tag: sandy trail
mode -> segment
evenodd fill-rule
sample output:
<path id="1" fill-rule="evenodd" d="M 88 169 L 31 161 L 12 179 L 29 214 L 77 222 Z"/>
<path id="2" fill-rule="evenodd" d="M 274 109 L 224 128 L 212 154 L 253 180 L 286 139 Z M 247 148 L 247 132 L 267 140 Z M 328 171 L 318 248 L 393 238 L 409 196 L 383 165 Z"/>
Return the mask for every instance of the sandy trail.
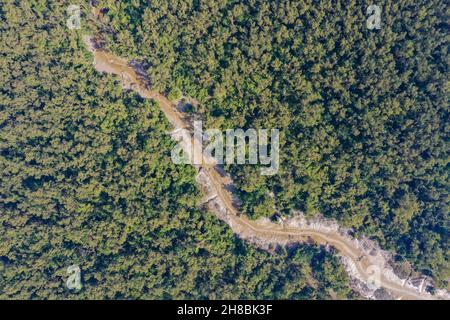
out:
<path id="1" fill-rule="evenodd" d="M 232 201 L 233 197 L 225 186 L 232 184 L 230 177 L 220 173 L 215 166 L 201 166 L 197 166 L 199 173 L 197 179 L 205 194 L 208 208 L 231 227 L 234 233 L 243 239 L 257 244 L 276 245 L 285 245 L 289 243 L 308 242 L 312 241 L 318 244 L 334 247 L 347 263 L 347 271 L 354 277 L 369 287 L 376 285 L 374 291 L 378 287 L 386 289 L 390 295 L 398 299 L 448 299 L 448 293 L 441 290 L 440 294 L 434 296 L 423 290 L 422 286 L 414 286 L 406 279 L 400 279 L 392 271 L 385 258 L 362 247 L 356 240 L 344 235 L 340 231 L 326 230 L 312 226 L 299 227 L 289 221 L 282 223 L 271 222 L 266 219 L 253 221 L 240 214 Z M 94 66 L 97 71 L 121 76 L 124 88 L 136 91 L 140 96 L 156 101 L 176 132 L 180 129 L 189 129 L 190 127 L 184 115 L 178 111 L 174 104 L 163 95 L 148 88 L 142 78 L 129 64 L 126 60 L 98 49 L 94 46 L 90 38 L 85 38 L 87 46 L 94 57 Z M 380 271 L 375 283 L 372 281 L 375 269 Z M 197 150 L 193 152 L 202 152 Z"/>

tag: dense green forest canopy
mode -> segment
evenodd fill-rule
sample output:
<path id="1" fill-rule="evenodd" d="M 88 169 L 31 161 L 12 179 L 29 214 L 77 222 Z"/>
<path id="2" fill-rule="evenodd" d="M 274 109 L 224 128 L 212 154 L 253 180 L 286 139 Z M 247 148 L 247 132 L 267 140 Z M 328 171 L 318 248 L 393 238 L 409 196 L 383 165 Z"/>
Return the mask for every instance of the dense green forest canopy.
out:
<path id="1" fill-rule="evenodd" d="M 168 135 L 169 125 L 155 104 L 136 95 L 122 90 L 118 79 L 95 72 L 92 66 L 92 57 L 84 48 L 82 35 L 91 32 L 93 22 L 87 19 L 88 6 L 83 7 L 82 30 L 69 30 L 66 25 L 68 1 L 33 0 L 29 1 L 0 1 L 0 33 L 2 38 L 0 58 L 0 298 L 62 299 L 67 298 L 213 299 L 242 298 L 324 299 L 355 297 L 348 285 L 348 277 L 334 255 L 317 247 L 305 246 L 278 249 L 275 254 L 255 249 L 236 238 L 228 227 L 211 214 L 199 209 L 200 193 L 194 180 L 195 172 L 192 167 L 175 165 L 170 161 L 170 151 L 174 144 Z M 78 293 L 66 288 L 67 268 L 75 264 L 81 268 L 83 288 Z"/>
<path id="2" fill-rule="evenodd" d="M 434 277 L 443 286 L 449 278 L 449 244 L 448 175 L 449 135 L 448 26 L 449 6 L 442 0 L 355 1 L 307 0 L 262 1 L 258 0 L 168 0 L 118 2 L 111 0 L 96 1 L 99 8 L 103 8 L 97 28 L 103 32 L 108 48 L 121 56 L 145 60 L 149 64 L 148 72 L 157 89 L 169 92 L 180 91 L 201 101 L 196 111 L 207 119 L 209 128 L 279 128 L 283 134 L 280 148 L 281 166 L 279 174 L 271 177 L 261 176 L 256 166 L 228 166 L 227 170 L 232 173 L 242 200 L 242 211 L 252 217 L 271 216 L 277 211 L 288 216 L 296 209 L 310 216 L 321 213 L 355 229 L 357 233 L 375 237 L 383 246 L 408 259 L 420 270 Z M 381 7 L 381 29 L 368 30 L 366 9 L 371 3 Z"/>

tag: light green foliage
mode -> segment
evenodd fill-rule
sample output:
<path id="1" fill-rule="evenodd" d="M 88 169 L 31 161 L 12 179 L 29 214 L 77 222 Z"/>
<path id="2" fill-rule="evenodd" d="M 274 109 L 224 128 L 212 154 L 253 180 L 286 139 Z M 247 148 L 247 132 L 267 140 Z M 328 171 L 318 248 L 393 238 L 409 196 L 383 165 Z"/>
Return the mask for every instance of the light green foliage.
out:
<path id="1" fill-rule="evenodd" d="M 235 178 L 245 213 L 254 217 L 273 214 L 270 204 L 266 213 L 261 209 L 271 191 L 274 195 L 275 205 L 283 214 L 290 214 L 291 209 L 298 209 L 311 216 L 320 212 L 356 229 L 357 233 L 376 237 L 383 247 L 394 251 L 410 260 L 418 269 L 432 275 L 443 286 L 450 275 L 449 261 L 448 160 L 448 96 L 448 7 L 443 0 L 420 0 L 376 1 L 381 10 L 381 30 L 367 30 L 365 10 L 372 1 L 309 1 L 297 0 L 265 1 L 261 0 L 227 1 L 162 0 L 158 1 L 135 1 L 134 5 L 120 6 L 134 21 L 133 46 L 126 47 L 107 36 L 110 49 L 128 57 L 141 56 L 150 63 L 149 74 L 159 88 L 166 88 L 176 81 L 183 92 L 200 100 L 201 107 L 210 127 L 233 128 L 278 128 L 282 131 L 280 175 L 258 179 L 251 178 L 259 172 L 256 167 L 234 166 L 227 168 Z M 129 26 L 120 22 L 117 1 L 103 0 L 98 5 L 111 8 L 105 19 L 109 21 L 116 35 L 128 32 Z"/>
<path id="2" fill-rule="evenodd" d="M 200 193 L 194 180 L 195 170 L 189 166 L 176 166 L 170 160 L 170 151 L 174 144 L 168 135 L 169 125 L 155 104 L 121 89 L 118 78 L 93 72 L 91 55 L 84 49 L 81 36 L 92 23 L 86 19 L 82 20 L 83 30 L 68 30 L 65 25 L 67 2 L 38 0 L 34 1 L 0 1 L 0 26 L 2 37 L 0 61 L 0 288 L 0 299 L 26 299 L 105 298 L 109 299 L 238 298 L 330 298 L 331 294 L 319 279 L 331 277 L 328 273 L 313 269 L 313 264 L 332 264 L 332 286 L 343 297 L 352 296 L 345 273 L 332 255 L 314 247 L 293 248 L 273 254 L 255 249 L 237 239 L 227 227 L 211 214 L 200 210 Z M 83 287 L 79 293 L 70 292 L 65 285 L 68 267 L 75 264 L 81 268 Z M 130 28 L 127 32 L 135 32 L 139 13 L 123 5 L 116 19 Z M 132 38 L 121 33 L 119 39 L 134 42 Z M 304 257 L 300 260 L 291 259 L 292 255 Z"/>

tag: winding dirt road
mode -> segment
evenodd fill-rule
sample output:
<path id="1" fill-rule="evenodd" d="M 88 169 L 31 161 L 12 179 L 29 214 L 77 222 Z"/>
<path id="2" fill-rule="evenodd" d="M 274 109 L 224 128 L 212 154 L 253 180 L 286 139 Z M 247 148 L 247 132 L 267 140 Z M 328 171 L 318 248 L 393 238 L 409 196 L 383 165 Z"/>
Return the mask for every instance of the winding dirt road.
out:
<path id="1" fill-rule="evenodd" d="M 340 230 L 323 228 L 322 226 L 304 221 L 300 223 L 295 219 L 288 220 L 281 223 L 270 222 L 266 219 L 253 221 L 240 214 L 233 203 L 233 196 L 227 187 L 232 184 L 230 177 L 219 171 L 220 169 L 213 166 L 196 166 L 199 173 L 197 179 L 205 194 L 205 202 L 209 209 L 230 226 L 235 234 L 241 238 L 258 245 L 266 246 L 271 245 L 285 245 L 289 243 L 308 242 L 334 247 L 343 259 L 350 276 L 374 291 L 380 287 L 386 289 L 390 295 L 398 299 L 448 299 L 448 293 L 441 289 L 436 296 L 424 291 L 423 285 L 415 286 L 407 279 L 401 279 L 394 274 L 381 250 L 376 250 L 364 247 L 361 242 L 345 234 Z M 148 88 L 142 74 L 128 64 L 126 60 L 98 49 L 90 38 L 85 38 L 87 46 L 94 57 L 94 66 L 97 71 L 121 76 L 124 89 L 134 90 L 143 97 L 156 101 L 176 132 L 190 127 L 184 115 L 163 95 Z M 201 152 L 201 150 L 194 150 L 194 152 Z"/>

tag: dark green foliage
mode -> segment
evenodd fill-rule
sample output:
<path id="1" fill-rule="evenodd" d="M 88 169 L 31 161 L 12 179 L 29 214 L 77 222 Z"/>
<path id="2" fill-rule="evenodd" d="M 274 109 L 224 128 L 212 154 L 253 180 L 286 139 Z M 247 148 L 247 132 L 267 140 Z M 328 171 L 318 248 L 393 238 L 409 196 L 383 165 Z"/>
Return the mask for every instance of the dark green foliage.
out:
<path id="1" fill-rule="evenodd" d="M 430 274 L 443 286 L 450 275 L 449 259 L 448 162 L 448 99 L 449 95 L 448 72 L 448 5 L 442 0 L 422 0 L 376 1 L 382 10 L 380 30 L 367 30 L 366 25 L 366 9 L 373 1 L 304 1 L 294 0 L 272 1 L 253 0 L 239 1 L 201 1 L 187 0 L 133 1 L 127 4 L 104 0 L 99 5 L 110 9 L 102 21 L 111 26 L 115 34 L 106 38 L 111 50 L 129 58 L 141 57 L 150 63 L 149 74 L 160 90 L 176 86 L 201 101 L 201 109 L 211 128 L 278 128 L 282 130 L 281 156 L 282 164 L 280 174 L 272 177 L 258 177 L 258 169 L 253 166 L 230 166 L 241 196 L 244 212 L 253 217 L 272 214 L 272 201 L 281 212 L 289 215 L 292 209 L 300 210 L 311 216 L 320 212 L 356 229 L 358 233 L 376 237 L 385 248 L 392 250 L 407 258 L 420 270 Z"/>
<path id="2" fill-rule="evenodd" d="M 119 79 L 93 72 L 92 57 L 83 47 L 81 36 L 91 24 L 84 11 L 83 30 L 68 30 L 65 25 L 67 2 L 37 0 L 33 1 L 1 1 L 0 24 L 2 38 L 0 66 L 0 298 L 60 299 L 65 298 L 121 298 L 125 299 L 222 298 L 311 298 L 352 297 L 346 274 L 333 255 L 315 247 L 302 247 L 273 254 L 258 250 L 236 239 L 228 227 L 211 214 L 199 210 L 200 194 L 194 179 L 195 171 L 191 166 L 175 166 L 170 160 L 170 151 L 174 143 L 167 133 L 170 128 L 156 105 L 120 88 Z M 67 266 L 80 265 L 83 289 L 76 294 L 65 287 Z M 326 270 L 314 266 L 326 266 Z"/>

